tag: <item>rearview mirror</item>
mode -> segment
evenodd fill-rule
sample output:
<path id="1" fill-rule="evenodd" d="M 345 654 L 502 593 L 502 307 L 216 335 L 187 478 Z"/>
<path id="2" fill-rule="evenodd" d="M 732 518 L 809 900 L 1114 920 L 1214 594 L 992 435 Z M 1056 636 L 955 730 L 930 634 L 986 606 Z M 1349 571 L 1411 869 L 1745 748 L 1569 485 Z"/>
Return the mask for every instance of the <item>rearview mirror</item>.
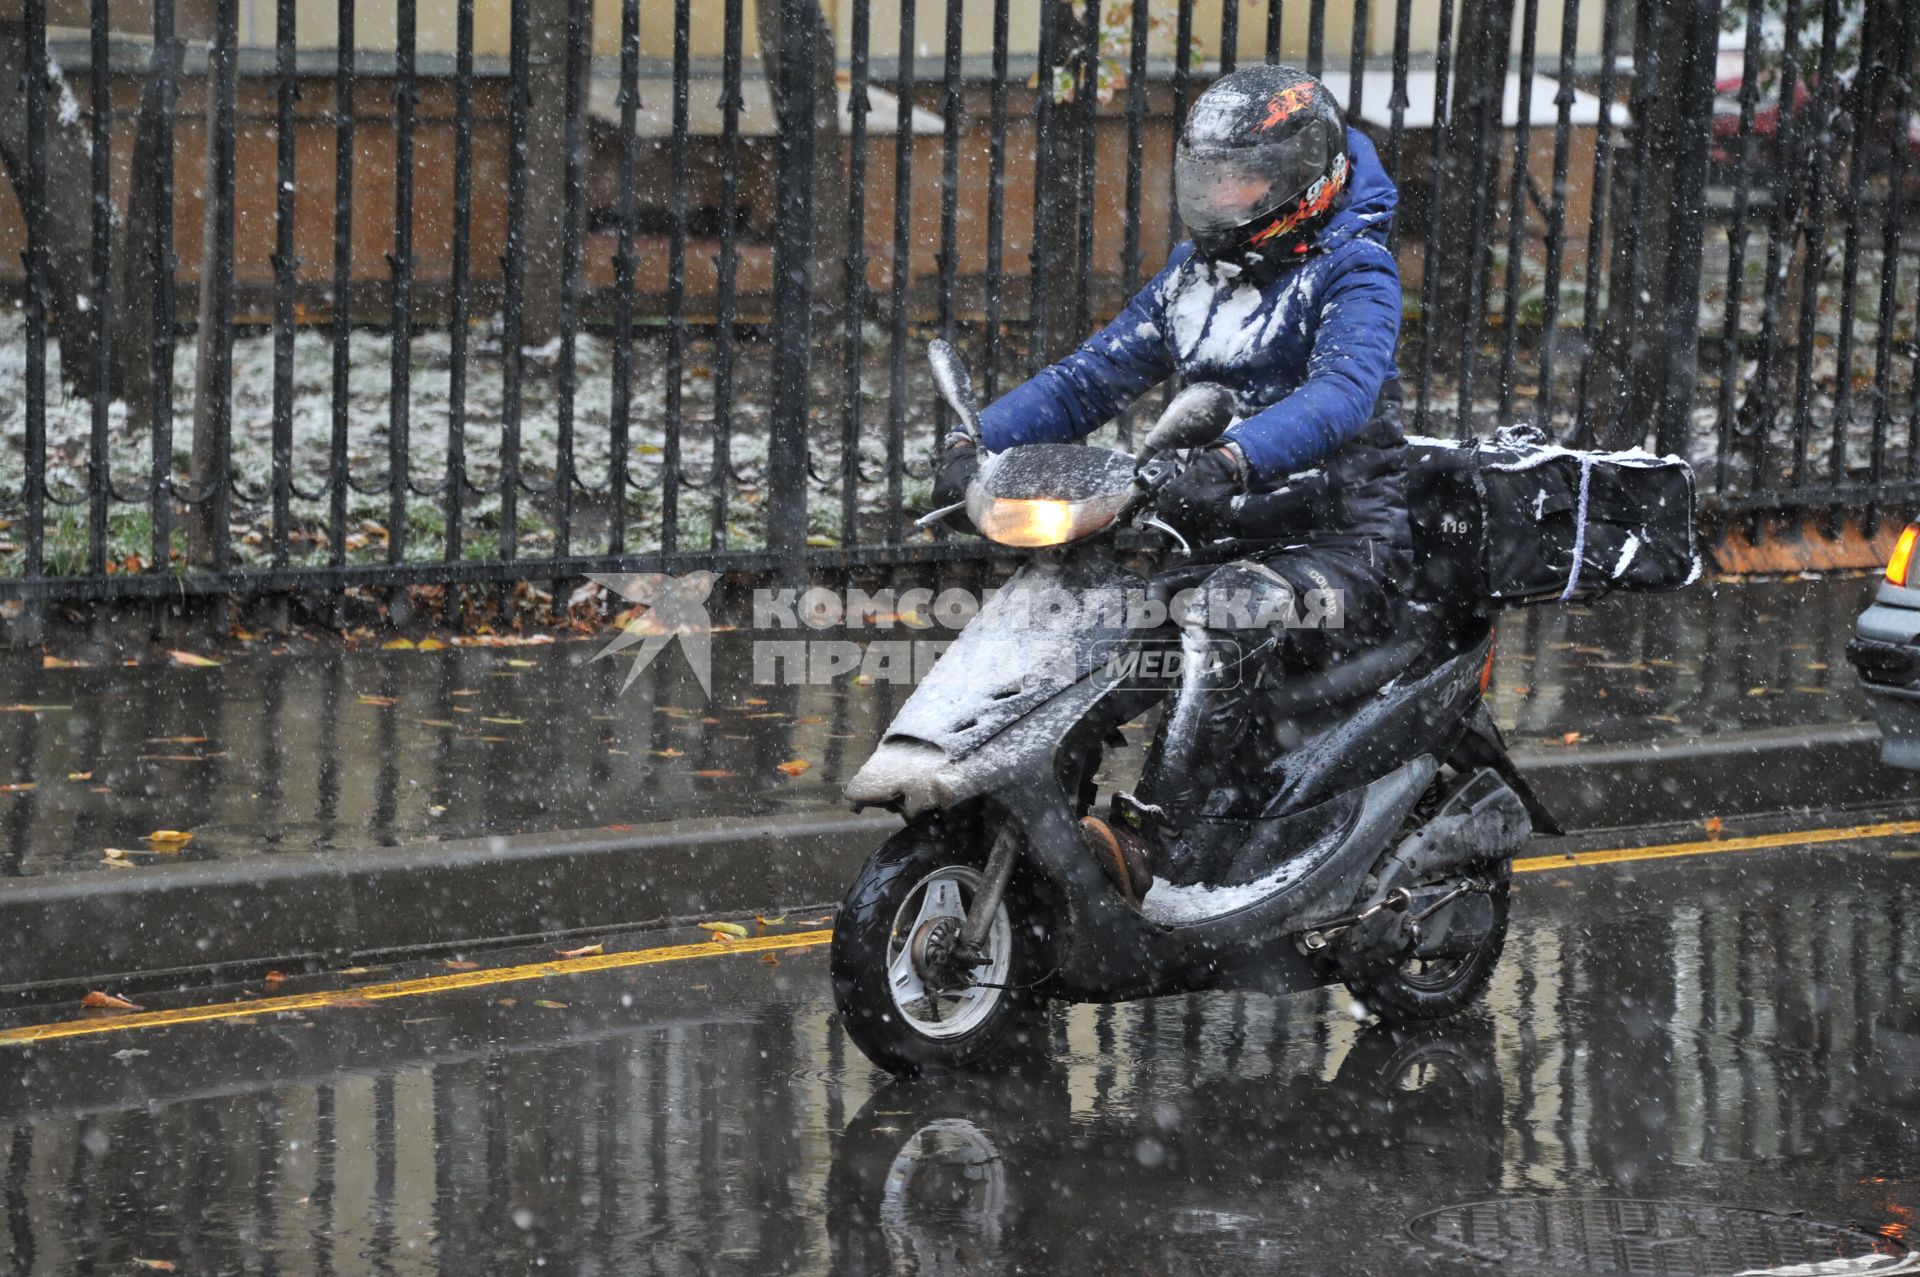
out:
<path id="1" fill-rule="evenodd" d="M 1196 383 L 1186 387 L 1175 396 L 1144 440 L 1138 458 L 1141 464 L 1161 453 L 1200 446 L 1216 440 L 1233 419 L 1234 401 L 1230 391 L 1215 383 Z"/>
<path id="2" fill-rule="evenodd" d="M 966 432 L 977 442 L 980 438 L 979 410 L 970 376 L 962 359 L 952 346 L 942 339 L 935 339 L 928 345 L 928 355 L 934 380 L 943 398 L 958 416 Z"/>

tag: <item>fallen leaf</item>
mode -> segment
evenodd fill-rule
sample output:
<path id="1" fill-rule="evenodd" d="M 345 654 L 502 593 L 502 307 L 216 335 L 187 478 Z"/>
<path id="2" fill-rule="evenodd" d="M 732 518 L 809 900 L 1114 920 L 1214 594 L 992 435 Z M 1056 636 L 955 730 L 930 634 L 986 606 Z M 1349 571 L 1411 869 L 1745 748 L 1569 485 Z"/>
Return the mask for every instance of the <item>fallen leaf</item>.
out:
<path id="1" fill-rule="evenodd" d="M 13 703 L 8 705 L 0 706 L 0 713 L 27 713 L 36 714 L 44 712 L 65 711 L 72 709 L 71 705 Z"/>
<path id="2" fill-rule="evenodd" d="M 287 976 L 283 972 L 276 970 L 271 970 L 264 976 L 264 982 L 268 988 L 276 988 L 287 980 Z"/>
<path id="3" fill-rule="evenodd" d="M 223 665 L 221 661 L 193 653 L 181 650 L 169 650 L 168 655 L 178 665 L 189 667 L 213 667 Z"/>
<path id="4" fill-rule="evenodd" d="M 67 776 L 67 780 L 76 782 L 92 780 L 94 774 L 91 770 L 84 772 L 70 772 Z"/>
<path id="5" fill-rule="evenodd" d="M 37 782 L 19 782 L 0 785 L 0 793 L 19 793 L 30 792 L 37 788 Z"/>
<path id="6" fill-rule="evenodd" d="M 517 999 L 512 997 L 504 997 L 496 999 L 494 1005 L 509 1008 L 514 1007 L 518 1005 Z"/>
<path id="7" fill-rule="evenodd" d="M 596 943 L 573 949 L 556 950 L 556 955 L 565 958 L 576 958 L 604 954 L 604 943 Z"/>
<path id="8" fill-rule="evenodd" d="M 105 848 L 103 854 L 106 860 L 112 861 L 119 860 L 123 861 L 131 854 L 127 850 L 116 848 Z"/>
<path id="9" fill-rule="evenodd" d="M 500 725 L 524 725 L 525 720 L 513 717 L 482 716 L 480 721 Z"/>
<path id="10" fill-rule="evenodd" d="M 1721 837 L 1723 826 L 1722 818 L 1715 816 L 1702 822 L 1703 827 L 1709 838 L 1717 840 Z"/>
<path id="11" fill-rule="evenodd" d="M 415 650 L 422 651 L 434 651 L 445 650 L 448 645 L 440 640 L 433 638 L 425 638 L 415 643 Z"/>
<path id="12" fill-rule="evenodd" d="M 348 975 L 359 975 L 368 974 L 374 969 L 362 966 L 356 966 L 337 970 L 337 974 Z"/>
<path id="13" fill-rule="evenodd" d="M 415 650 L 416 646 L 413 640 L 405 638 L 398 638 L 382 643 L 382 650 Z"/>
<path id="14" fill-rule="evenodd" d="M 666 758 L 673 758 L 683 756 L 683 751 L 669 747 L 663 749 L 653 750 L 649 752 L 655 756 Z"/>
<path id="15" fill-rule="evenodd" d="M 180 735 L 176 736 L 165 736 L 146 738 L 146 744 L 198 744 L 207 743 L 210 738 L 203 736 L 193 736 Z"/>
<path id="16" fill-rule="evenodd" d="M 795 758 L 777 764 L 776 770 L 788 776 L 797 776 L 809 770 L 812 766 L 811 762 L 805 759 Z"/>
<path id="17" fill-rule="evenodd" d="M 776 954 L 769 952 L 761 955 L 759 960 L 764 964 L 772 966 L 779 966 L 779 959 Z"/>
<path id="18" fill-rule="evenodd" d="M 822 715 L 806 715 L 797 717 L 793 721 L 795 725 L 818 725 L 826 722 L 827 718 Z"/>
<path id="19" fill-rule="evenodd" d="M 786 922 L 786 915 L 782 914 L 771 918 L 755 914 L 756 923 L 763 927 L 778 925 Z"/>
<path id="20" fill-rule="evenodd" d="M 547 999 L 536 999 L 532 1005 L 547 1009 L 566 1009 L 569 1005 L 563 1002 Z"/>
<path id="21" fill-rule="evenodd" d="M 1569 746 L 1575 744 L 1582 739 L 1582 733 L 1575 731 L 1570 731 L 1563 734 L 1562 739 L 1562 743 Z"/>
<path id="22" fill-rule="evenodd" d="M 737 773 L 722 769 L 702 769 L 692 773 L 696 777 L 706 779 L 729 779 L 737 777 Z"/>
<path id="23" fill-rule="evenodd" d="M 536 668 L 536 662 L 523 659 L 514 658 L 504 661 L 508 666 L 516 668 Z"/>
<path id="24" fill-rule="evenodd" d="M 746 928 L 737 923 L 720 921 L 722 922 L 702 922 L 698 924 L 699 928 L 713 933 L 717 936 L 725 936 L 733 939 L 744 938 L 748 935 Z"/>
<path id="25" fill-rule="evenodd" d="M 396 697 L 362 694 L 357 698 L 360 704 L 378 707 L 389 707 L 398 704 Z"/>
<path id="26" fill-rule="evenodd" d="M 420 719 L 419 722 L 423 725 L 440 729 L 451 729 L 457 725 L 449 720 L 426 719 Z"/>
<path id="27" fill-rule="evenodd" d="M 126 999 L 96 990 L 86 993 L 81 1002 L 82 1008 L 93 1009 L 140 1010 L 139 1005 Z"/>
<path id="28" fill-rule="evenodd" d="M 134 1257 L 132 1261 L 138 1267 L 148 1270 L 166 1272 L 177 1272 L 177 1266 L 173 1261 L 139 1257 Z"/>
<path id="29" fill-rule="evenodd" d="M 48 654 L 43 656 L 42 669 L 55 669 L 88 668 L 88 663 L 80 660 L 70 660 Z"/>
<path id="30" fill-rule="evenodd" d="M 749 697 L 744 700 L 745 704 L 751 706 L 763 706 L 769 703 L 766 699 L 757 697 Z"/>
<path id="31" fill-rule="evenodd" d="M 168 829 L 159 829 L 145 836 L 146 841 L 158 847 L 176 847 L 183 846 L 193 840 L 194 835 L 190 832 Z"/>
<path id="32" fill-rule="evenodd" d="M 795 926 L 816 927 L 828 924 L 832 921 L 832 915 L 825 915 L 817 918 L 796 920 Z"/>
<path id="33" fill-rule="evenodd" d="M 447 969 L 461 971 L 478 970 L 481 964 L 473 961 L 447 959 L 444 964 Z"/>

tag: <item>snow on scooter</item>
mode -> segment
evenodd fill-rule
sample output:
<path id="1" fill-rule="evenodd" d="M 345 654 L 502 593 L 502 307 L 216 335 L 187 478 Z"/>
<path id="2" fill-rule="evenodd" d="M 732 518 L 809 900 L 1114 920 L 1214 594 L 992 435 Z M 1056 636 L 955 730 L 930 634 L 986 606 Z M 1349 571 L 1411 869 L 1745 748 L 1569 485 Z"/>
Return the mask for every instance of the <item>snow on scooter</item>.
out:
<path id="1" fill-rule="evenodd" d="M 1395 633 L 1360 654 L 1260 691 L 1284 750 L 1252 817 L 1214 820 L 1204 836 L 1227 848 L 1217 879 L 1180 885 L 1158 879 L 1136 907 L 1091 856 L 1076 822 L 1092 808 L 1103 751 L 1125 743 L 1123 729 L 1168 695 L 1169 678 L 1141 677 L 1140 652 L 1210 660 L 1205 628 L 1147 625 L 1109 601 L 1141 595 L 1140 552 L 1114 533 L 1157 523 L 1144 515 L 1169 453 L 1210 443 L 1230 423 L 1231 397 L 1215 386 L 1190 386 L 1173 399 L 1136 456 L 1081 444 L 1023 446 L 984 460 L 964 502 L 968 517 L 988 539 L 1034 552 L 977 614 L 906 702 L 846 791 L 852 804 L 896 810 L 908 823 L 874 852 L 845 894 L 830 951 L 835 1002 L 848 1034 L 876 1064 L 902 1074 L 985 1065 L 1018 1041 L 1048 1000 L 1111 1001 L 1232 987 L 1288 993 L 1340 982 L 1384 1022 L 1426 1021 L 1460 1012 L 1485 988 L 1503 951 L 1512 857 L 1534 831 L 1560 832 L 1513 765 L 1482 697 L 1493 659 L 1487 588 L 1459 588 L 1431 566 L 1473 556 L 1452 543 L 1471 520 L 1413 521 L 1427 570 Z M 937 385 L 963 424 L 978 420 L 972 389 L 957 355 L 937 341 L 931 351 Z M 1564 454 L 1576 460 L 1581 543 L 1607 540 L 1586 523 L 1596 454 Z M 1531 457 L 1508 470 L 1541 484 L 1554 469 Z M 1631 548 L 1606 586 L 1672 588 L 1627 580 Z M 1614 454 L 1615 471 L 1630 472 L 1647 454 Z M 1579 586 L 1579 545 L 1564 597 Z M 1684 514 L 1691 552 L 1691 475 Z M 1428 483 L 1445 486 L 1456 464 Z M 1656 539 L 1642 526 L 1632 545 Z"/>

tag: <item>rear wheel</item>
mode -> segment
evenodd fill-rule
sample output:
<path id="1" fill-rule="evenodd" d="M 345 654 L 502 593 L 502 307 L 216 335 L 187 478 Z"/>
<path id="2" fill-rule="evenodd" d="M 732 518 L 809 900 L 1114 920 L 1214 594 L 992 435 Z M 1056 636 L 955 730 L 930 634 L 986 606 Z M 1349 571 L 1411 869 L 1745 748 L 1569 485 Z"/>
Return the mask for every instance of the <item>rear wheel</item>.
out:
<path id="1" fill-rule="evenodd" d="M 974 962 L 955 956 L 962 926 L 981 885 L 993 831 L 978 823 L 937 816 L 918 819 L 879 847 L 857 876 L 836 919 L 830 957 L 836 1005 L 849 1037 L 877 1065 L 901 1075 L 987 1066 L 1024 1042 L 1038 1002 L 1031 991 L 1042 930 L 1032 898 L 1015 883 L 1003 896 Z"/>
<path id="2" fill-rule="evenodd" d="M 1368 965 L 1364 967 L 1342 967 L 1342 978 L 1355 998 L 1389 1025 L 1444 1019 L 1465 1010 L 1486 988 L 1503 952 L 1510 910 L 1510 873 L 1503 861 L 1491 895 L 1494 915 L 1491 930 L 1469 953 L 1439 957 L 1408 956 L 1395 965 Z"/>

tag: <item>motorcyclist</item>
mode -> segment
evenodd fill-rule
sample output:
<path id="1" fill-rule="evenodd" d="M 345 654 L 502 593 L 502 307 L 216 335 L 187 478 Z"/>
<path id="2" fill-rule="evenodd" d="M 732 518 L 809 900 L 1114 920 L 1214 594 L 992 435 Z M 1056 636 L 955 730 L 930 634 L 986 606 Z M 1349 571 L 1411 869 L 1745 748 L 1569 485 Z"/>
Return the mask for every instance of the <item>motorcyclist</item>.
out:
<path id="1" fill-rule="evenodd" d="M 1326 86 L 1293 67 L 1262 65 L 1231 72 L 1198 97 L 1177 140 L 1175 178 L 1178 210 L 1192 237 L 1111 324 L 981 413 L 981 444 L 989 451 L 1085 436 L 1170 376 L 1222 384 L 1236 396 L 1236 420 L 1214 445 L 1198 452 L 1154 497 L 1159 515 L 1195 540 L 1194 558 L 1153 582 L 1164 598 L 1186 587 L 1250 589 L 1266 603 L 1328 590 L 1339 601 L 1322 626 L 1234 632 L 1238 663 L 1189 663 L 1160 727 L 1155 767 L 1135 795 L 1117 795 L 1107 819 L 1089 815 L 1082 829 L 1104 869 L 1136 901 L 1157 874 L 1177 882 L 1204 881 L 1218 866 L 1197 830 L 1207 817 L 1258 814 L 1250 779 L 1272 746 L 1249 735 L 1259 723 L 1259 686 L 1364 647 L 1395 628 L 1411 570 L 1396 353 L 1402 290 L 1387 238 L 1398 194 L 1365 136 L 1348 128 Z M 960 433 L 946 441 L 937 474 L 936 505 L 959 500 L 978 460 L 972 438 Z M 1206 625 L 1205 610 L 1189 606 L 1183 625 Z"/>

